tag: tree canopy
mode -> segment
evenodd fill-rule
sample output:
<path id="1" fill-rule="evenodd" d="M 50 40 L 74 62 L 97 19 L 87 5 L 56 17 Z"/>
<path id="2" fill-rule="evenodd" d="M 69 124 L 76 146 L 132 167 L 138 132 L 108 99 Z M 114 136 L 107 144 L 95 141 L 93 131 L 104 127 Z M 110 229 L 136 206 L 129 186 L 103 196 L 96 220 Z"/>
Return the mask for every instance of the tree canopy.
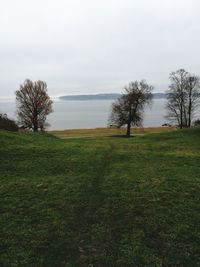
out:
<path id="1" fill-rule="evenodd" d="M 34 82 L 30 80 L 27 79 L 21 86 L 20 84 L 20 89 L 16 91 L 17 114 L 19 123 L 19 125 L 25 128 L 32 129 L 33 131 L 37 131 L 39 130 L 43 131 L 45 127 L 46 118 L 53 110 L 52 111 L 52 106 L 53 102 L 52 101 L 47 93 L 47 84 L 44 82 L 39 80 L 39 81 Z"/>
<path id="2" fill-rule="evenodd" d="M 195 112 L 198 106 L 200 99 L 200 80 L 197 75 L 193 75 L 183 69 L 178 70 L 170 73 L 170 79 L 171 83 L 167 92 L 167 103 L 166 107 L 168 112 L 166 117 L 169 121 L 174 122 L 181 128 L 186 127 L 190 127 Z"/>
<path id="3" fill-rule="evenodd" d="M 109 120 L 110 124 L 113 124 L 118 127 L 123 127 L 121 126 L 127 125 L 127 136 L 130 136 L 130 132 L 131 126 L 140 126 L 142 123 L 143 119 L 144 109 L 146 105 L 150 105 L 152 100 L 152 94 L 153 86 L 146 84 L 148 83 L 144 80 L 140 80 L 142 81 L 134 81 L 129 83 L 129 85 L 124 87 L 124 91 L 122 95 L 112 104 L 112 111 Z"/>

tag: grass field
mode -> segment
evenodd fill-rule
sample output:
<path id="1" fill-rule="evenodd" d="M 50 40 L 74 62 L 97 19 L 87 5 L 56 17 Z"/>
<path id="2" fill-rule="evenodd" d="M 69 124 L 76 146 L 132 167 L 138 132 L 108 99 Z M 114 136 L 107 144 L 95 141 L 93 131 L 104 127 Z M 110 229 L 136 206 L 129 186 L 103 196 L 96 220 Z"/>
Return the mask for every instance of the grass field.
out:
<path id="1" fill-rule="evenodd" d="M 101 137 L 69 139 L 61 139 L 49 134 L 17 133 L 0 132 L 0 213 L 0 267 L 127 267 L 167 267 L 200 266 L 200 129 L 189 130 L 147 134 L 131 138 L 115 137 Z"/>

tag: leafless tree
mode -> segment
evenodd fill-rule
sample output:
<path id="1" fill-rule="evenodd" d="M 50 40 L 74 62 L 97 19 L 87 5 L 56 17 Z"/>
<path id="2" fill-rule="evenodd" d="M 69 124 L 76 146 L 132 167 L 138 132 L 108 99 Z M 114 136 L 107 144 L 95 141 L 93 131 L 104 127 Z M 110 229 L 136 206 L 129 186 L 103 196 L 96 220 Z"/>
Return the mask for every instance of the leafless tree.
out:
<path id="1" fill-rule="evenodd" d="M 145 80 L 140 80 L 142 81 L 138 81 L 130 82 L 129 85 L 124 87 L 124 92 L 112 105 L 112 111 L 109 119 L 109 123 L 114 125 L 118 127 L 121 127 L 125 125 L 127 126 L 127 130 L 126 134 L 129 138 L 130 134 L 131 126 L 141 126 L 143 119 L 144 108 L 147 104 L 150 105 L 152 101 L 152 94 L 153 86 L 147 84 Z"/>
<path id="2" fill-rule="evenodd" d="M 187 73 L 184 69 L 180 69 L 175 72 L 171 72 L 170 79 L 171 83 L 167 92 L 167 105 L 166 103 L 167 113 L 166 118 L 172 122 L 176 122 L 180 128 L 187 127 L 191 127 L 191 123 L 195 112 L 197 108 L 200 98 L 200 81 L 198 76 L 192 75 L 188 72 Z"/>
<path id="3" fill-rule="evenodd" d="M 35 133 L 39 130 L 43 131 L 45 127 L 45 123 L 47 115 L 51 113 L 53 111 L 52 109 L 52 105 L 53 103 L 47 93 L 47 84 L 44 82 L 39 80 L 39 81 L 34 82 L 30 80 L 27 79 L 21 86 L 20 84 L 20 89 L 16 91 L 16 95 L 17 113 L 18 117 L 19 125 L 24 127 L 25 128 L 32 129 Z"/>

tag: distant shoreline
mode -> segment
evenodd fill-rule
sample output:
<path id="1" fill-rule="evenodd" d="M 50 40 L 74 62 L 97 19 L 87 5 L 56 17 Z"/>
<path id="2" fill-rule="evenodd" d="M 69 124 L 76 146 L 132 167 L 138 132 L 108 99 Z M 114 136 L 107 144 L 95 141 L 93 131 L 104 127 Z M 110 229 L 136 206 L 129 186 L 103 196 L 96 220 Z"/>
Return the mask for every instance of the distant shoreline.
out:
<path id="1" fill-rule="evenodd" d="M 101 93 L 99 94 L 94 94 L 76 95 L 72 95 L 60 96 L 59 99 L 62 100 L 67 101 L 82 100 L 80 101 L 89 100 L 116 100 L 122 94 L 116 93 L 110 93 L 106 94 Z M 154 99 L 166 99 L 166 94 L 164 93 L 154 93 L 153 96 Z"/>
<path id="2" fill-rule="evenodd" d="M 71 101 L 75 101 L 94 100 L 116 100 L 122 94 L 118 93 L 101 93 L 97 94 L 88 94 L 66 95 L 54 97 L 52 97 L 50 98 L 54 101 L 58 100 Z M 166 99 L 166 93 L 153 93 L 153 98 L 156 99 Z M 0 97 L 0 103 L 3 102 L 15 102 L 15 98 L 13 97 Z"/>

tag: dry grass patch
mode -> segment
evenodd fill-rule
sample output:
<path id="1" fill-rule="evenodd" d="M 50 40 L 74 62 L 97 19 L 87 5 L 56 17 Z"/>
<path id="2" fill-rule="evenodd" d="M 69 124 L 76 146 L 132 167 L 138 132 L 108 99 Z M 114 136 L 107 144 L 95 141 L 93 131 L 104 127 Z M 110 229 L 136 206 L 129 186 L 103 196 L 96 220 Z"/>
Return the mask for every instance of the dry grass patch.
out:
<path id="1" fill-rule="evenodd" d="M 126 129 L 124 128 L 119 128 L 121 129 L 115 128 L 94 128 L 92 129 L 73 129 L 57 131 L 50 131 L 49 133 L 61 138 L 78 137 L 99 137 L 104 136 L 121 135 L 125 135 L 126 133 Z M 133 128 L 131 132 L 131 134 L 136 134 L 155 133 L 168 132 L 172 131 L 176 131 L 178 129 L 175 127 L 148 127 L 146 128 Z"/>

